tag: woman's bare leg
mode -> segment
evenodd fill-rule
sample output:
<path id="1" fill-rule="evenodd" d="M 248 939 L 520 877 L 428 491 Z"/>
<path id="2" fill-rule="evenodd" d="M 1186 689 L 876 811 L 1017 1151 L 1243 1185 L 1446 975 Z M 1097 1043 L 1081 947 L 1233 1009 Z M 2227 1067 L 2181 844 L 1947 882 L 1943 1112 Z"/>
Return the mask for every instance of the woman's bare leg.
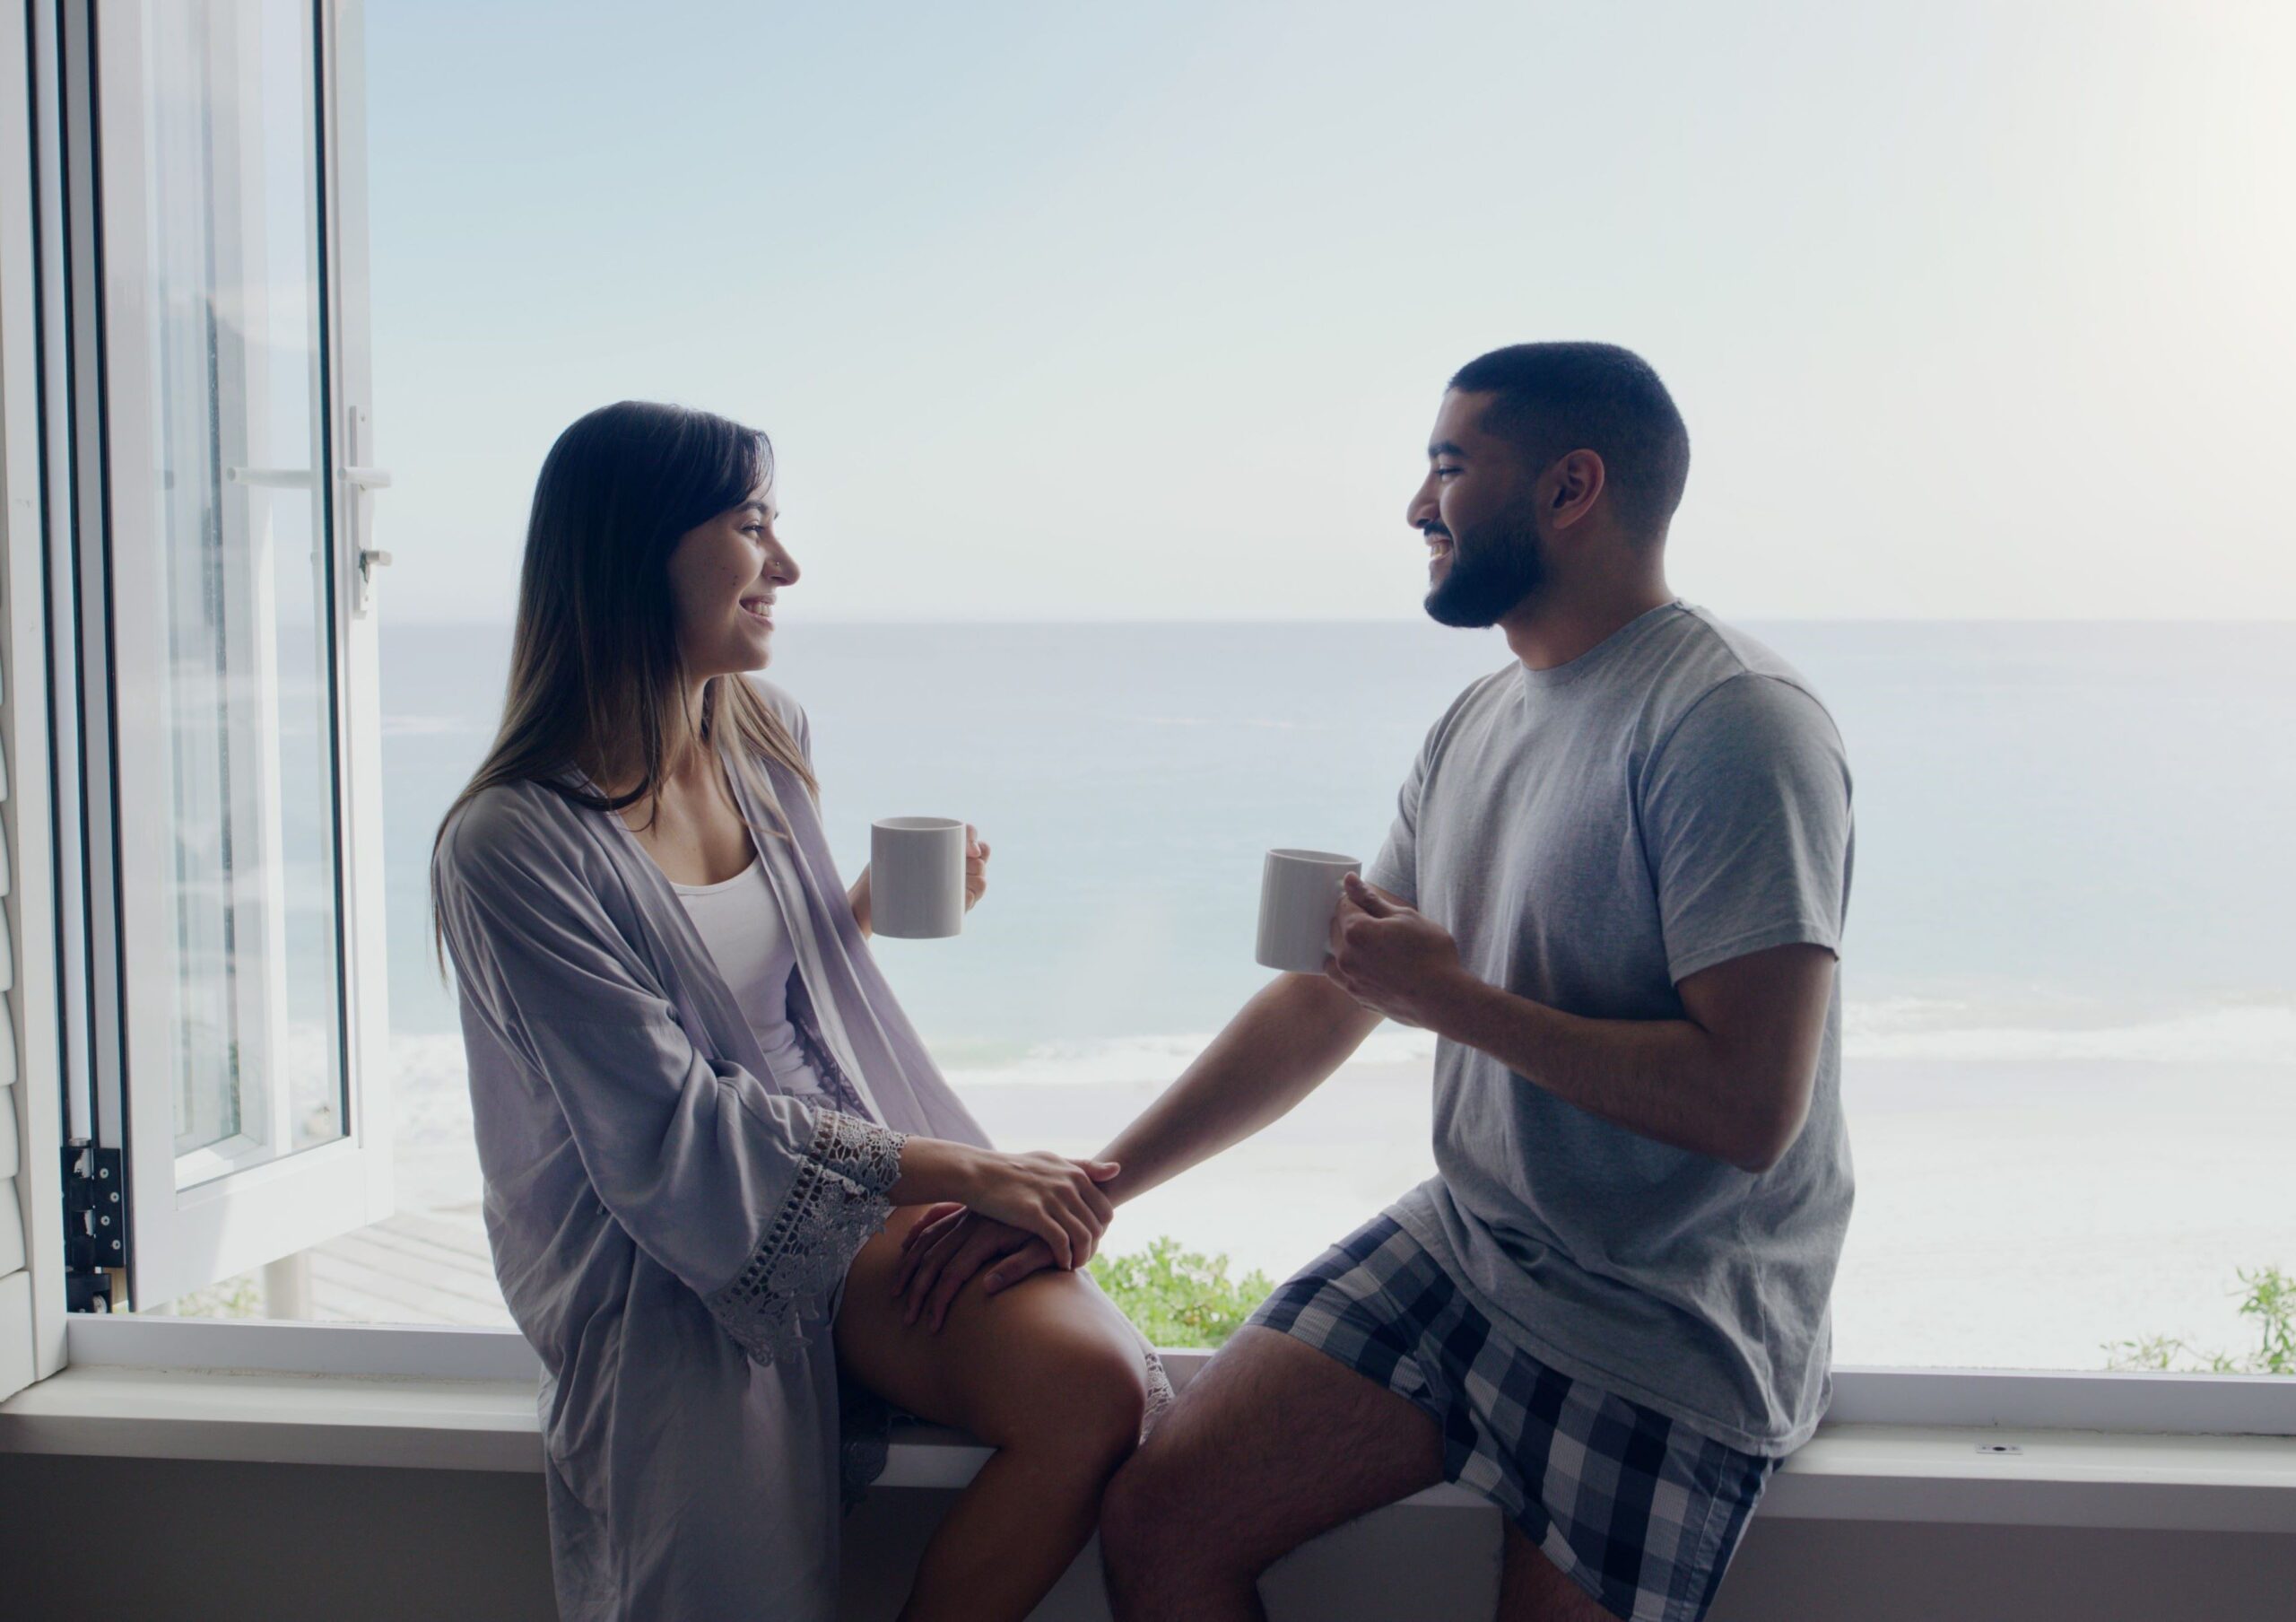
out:
<path id="1" fill-rule="evenodd" d="M 1098 1518 L 1101 1490 L 1135 1444 L 1147 1396 L 1140 1344 L 1112 1303 L 1083 1279 L 1061 1271 L 1043 1271 L 994 1296 L 970 1287 L 952 1304 L 940 1332 L 905 1324 L 891 1285 L 900 1261 L 900 1239 L 924 1208 L 904 1208 L 862 1251 L 850 1268 L 835 1330 L 839 1358 L 848 1373 L 885 1399 L 925 1418 L 961 1427 L 997 1450 L 944 1521 L 920 1561 L 902 1622 L 1022 1620 L 1052 1587 L 1091 1535 Z"/>

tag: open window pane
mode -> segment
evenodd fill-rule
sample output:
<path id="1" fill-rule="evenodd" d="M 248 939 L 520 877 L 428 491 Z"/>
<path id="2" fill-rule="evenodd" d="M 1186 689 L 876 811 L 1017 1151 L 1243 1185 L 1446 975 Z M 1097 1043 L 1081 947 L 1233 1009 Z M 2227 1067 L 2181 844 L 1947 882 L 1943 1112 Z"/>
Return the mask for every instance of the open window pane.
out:
<path id="1" fill-rule="evenodd" d="M 122 694 L 158 714 L 170 862 L 165 879 L 168 981 L 136 990 L 172 999 L 170 1080 L 179 1186 L 339 1138 L 345 1133 L 330 668 L 316 140 L 308 6 L 155 3 L 145 5 L 147 118 L 144 139 L 152 376 L 149 475 L 160 522 L 115 554 L 125 608 L 118 633 L 161 650 L 145 692 Z"/>
<path id="2" fill-rule="evenodd" d="M 387 1121 L 364 1037 L 384 1019 L 380 963 L 360 966 L 381 906 L 359 904 L 375 873 L 358 853 L 370 792 L 372 639 L 351 590 L 352 466 L 364 450 L 358 299 L 346 299 L 346 223 L 358 205 L 335 138 L 338 12 L 282 0 L 154 0 L 95 12 L 95 98 L 105 296 L 101 379 L 108 496 L 101 574 L 81 596 L 92 725 L 112 730 L 87 767 L 95 814 L 115 821 L 90 841 L 100 860 L 115 852 L 116 953 L 98 945 L 96 1102 L 105 1134 L 114 1095 L 127 1154 L 132 1301 L 148 1308 L 369 1221 L 388 1210 Z M 102 1018 L 115 1009 L 121 1040 L 117 1074 L 107 1067 Z"/>

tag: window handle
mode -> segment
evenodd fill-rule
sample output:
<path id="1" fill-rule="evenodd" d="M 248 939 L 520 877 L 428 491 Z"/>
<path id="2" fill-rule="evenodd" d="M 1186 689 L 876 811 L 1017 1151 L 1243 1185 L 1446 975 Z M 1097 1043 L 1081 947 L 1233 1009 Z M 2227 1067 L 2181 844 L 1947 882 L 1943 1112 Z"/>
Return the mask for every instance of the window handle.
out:
<path id="1" fill-rule="evenodd" d="M 365 539 L 371 531 L 367 502 L 370 492 L 391 486 L 394 478 L 389 471 L 378 467 L 350 464 L 341 469 L 342 475 L 352 490 L 355 531 L 360 542 L 354 553 L 357 571 L 353 606 L 353 615 L 362 617 L 371 609 L 374 570 L 392 564 L 391 553 L 365 545 Z"/>
<path id="2" fill-rule="evenodd" d="M 226 468 L 227 481 L 261 488 L 310 488 L 313 483 L 312 471 L 307 468 L 266 468 L 231 467 Z M 361 490 L 390 487 L 394 479 L 387 469 L 351 466 L 341 470 L 345 479 Z"/>
<path id="3" fill-rule="evenodd" d="M 266 468 L 227 467 L 225 475 L 228 482 L 258 488 L 279 489 L 308 489 L 313 486 L 313 474 L 309 468 Z"/>

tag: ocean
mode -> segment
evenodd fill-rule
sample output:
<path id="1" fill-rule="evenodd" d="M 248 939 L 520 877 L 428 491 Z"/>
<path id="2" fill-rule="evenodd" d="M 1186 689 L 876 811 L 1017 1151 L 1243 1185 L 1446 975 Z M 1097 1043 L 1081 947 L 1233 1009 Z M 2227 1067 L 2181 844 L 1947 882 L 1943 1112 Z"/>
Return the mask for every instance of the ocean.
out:
<path id="1" fill-rule="evenodd" d="M 2170 1332 L 2234 1350 L 2254 1333 L 2233 1309 L 2234 1269 L 2296 1262 L 2296 624 L 1822 623 L 1749 624 L 1811 678 L 1842 728 L 1855 778 L 1857 859 L 1845 956 L 1845 1083 L 1861 1190 L 1836 1308 L 1843 1362 L 2100 1367 L 2103 1339 Z M 1250 958 L 1261 853 L 1277 844 L 1372 854 L 1423 733 L 1461 686 L 1510 658 L 1502 639 L 1413 622 L 1350 624 L 809 624 L 797 606 L 778 632 L 772 675 L 807 706 L 832 845 L 849 878 L 866 859 L 870 820 L 892 814 L 963 816 L 992 843 L 991 892 L 956 940 L 879 943 L 879 955 L 918 1025 L 1000 1142 L 1091 1151 L 1266 979 Z M 403 1204 L 472 1197 L 454 1005 L 430 961 L 424 875 L 439 816 L 483 752 L 500 708 L 508 627 L 386 624 L 382 637 L 391 1011 L 400 1070 Z M 1354 1070 L 1266 1136 L 1126 1209 L 1118 1249 L 1164 1231 L 1279 1275 L 1427 1171 L 1424 1034 L 1383 1027 Z"/>

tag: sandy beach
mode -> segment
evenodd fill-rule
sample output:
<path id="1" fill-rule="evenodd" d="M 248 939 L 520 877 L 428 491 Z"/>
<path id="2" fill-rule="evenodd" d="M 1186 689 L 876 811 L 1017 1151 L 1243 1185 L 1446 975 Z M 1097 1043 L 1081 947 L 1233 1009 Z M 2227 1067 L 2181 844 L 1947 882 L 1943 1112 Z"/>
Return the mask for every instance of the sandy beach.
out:
<path id="1" fill-rule="evenodd" d="M 1841 1365 L 2101 1369 L 2107 1343 L 2152 1334 L 2178 1334 L 2210 1349 L 2247 1350 L 2256 1334 L 2237 1314 L 2236 1269 L 2296 1263 L 2296 1066 L 2081 1059 L 2017 1062 L 1869 1058 L 1848 1061 L 1845 1088 L 1859 1190 L 1836 1291 L 1836 1359 Z M 1112 1251 L 1135 1251 L 1162 1234 L 1279 1279 L 1432 1171 L 1429 1060 L 1347 1065 L 1283 1121 L 1221 1157 L 1126 1205 L 1108 1239 Z M 457 1042 L 420 1037 L 403 1045 L 399 1210 L 429 1244 L 459 1232 L 483 1255 Z M 961 1082 L 962 1094 L 998 1145 L 1093 1155 L 1163 1088 L 1170 1068 L 1142 1080 Z M 466 1268 L 445 1312 L 473 1321 Z"/>

